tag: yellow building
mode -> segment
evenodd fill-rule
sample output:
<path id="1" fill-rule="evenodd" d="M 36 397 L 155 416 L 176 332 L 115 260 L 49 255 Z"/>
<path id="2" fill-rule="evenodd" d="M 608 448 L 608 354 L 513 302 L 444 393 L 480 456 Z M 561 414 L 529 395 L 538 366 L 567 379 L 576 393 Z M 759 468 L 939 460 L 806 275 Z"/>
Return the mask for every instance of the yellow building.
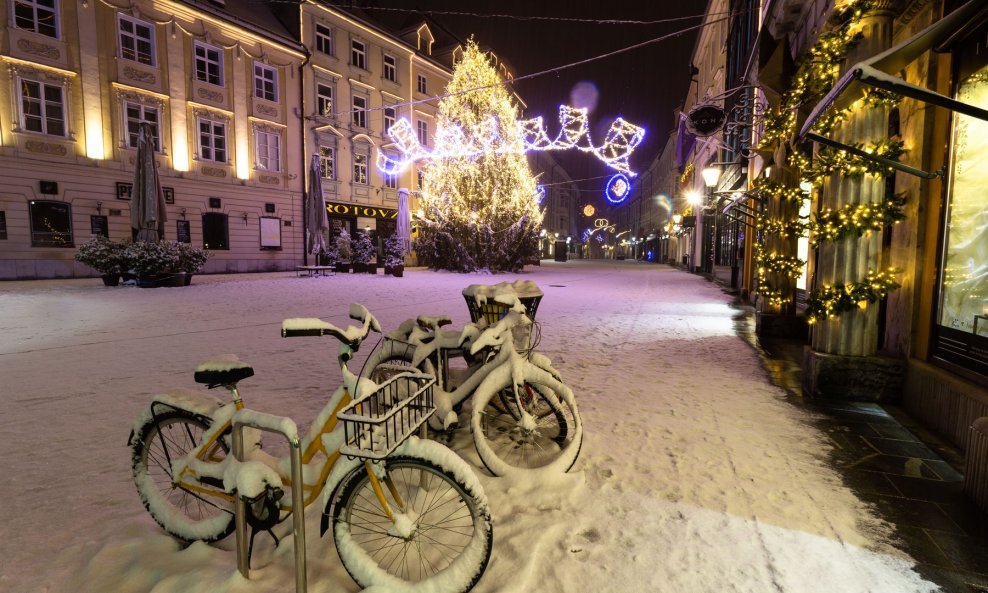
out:
<path id="1" fill-rule="evenodd" d="M 1 0 L 0 9 L 6 17 L 0 38 L 0 180 L 0 278 L 48 278 L 92 275 L 92 270 L 73 261 L 74 247 L 94 234 L 107 234 L 113 241 L 131 238 L 128 198 L 132 181 L 139 123 L 148 121 L 154 129 L 157 161 L 168 204 L 166 238 L 205 246 L 213 253 L 204 272 L 286 269 L 298 259 L 301 250 L 300 205 L 304 179 L 300 146 L 299 71 L 306 52 L 274 17 L 252 2 L 250 13 L 235 13 L 240 2 L 179 2 L 168 0 L 117 2 L 107 0 Z"/>

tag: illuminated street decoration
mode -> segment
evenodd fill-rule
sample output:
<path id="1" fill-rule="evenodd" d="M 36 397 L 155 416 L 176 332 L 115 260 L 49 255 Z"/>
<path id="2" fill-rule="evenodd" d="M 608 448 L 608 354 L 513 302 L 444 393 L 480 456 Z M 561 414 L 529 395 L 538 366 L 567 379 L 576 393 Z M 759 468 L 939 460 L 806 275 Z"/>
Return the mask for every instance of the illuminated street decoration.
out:
<path id="1" fill-rule="evenodd" d="M 536 193 L 534 197 L 536 202 L 540 205 L 542 205 L 545 199 L 546 195 L 546 189 L 544 185 L 540 184 L 536 186 Z"/>
<path id="2" fill-rule="evenodd" d="M 555 139 L 550 139 L 541 117 L 517 122 L 517 133 L 507 137 L 500 136 L 498 122 L 492 117 L 472 127 L 468 135 L 460 126 L 439 126 L 434 136 L 434 147 L 430 150 L 420 144 L 416 131 L 407 118 L 401 118 L 386 132 L 402 156 L 396 160 L 379 151 L 377 165 L 380 171 L 388 175 L 395 175 L 410 163 L 422 160 L 448 158 L 469 158 L 487 154 L 520 154 L 530 151 L 564 150 L 573 148 L 593 154 L 610 167 L 631 177 L 636 176 L 629 168 L 629 156 L 644 138 L 645 130 L 619 117 L 612 122 L 601 146 L 594 146 L 590 136 L 587 110 L 560 105 L 559 118 L 561 128 Z"/>
<path id="3" fill-rule="evenodd" d="M 594 206 L 591 204 L 586 204 L 583 208 L 582 212 L 583 212 L 584 216 L 589 217 L 593 216 L 596 212 Z"/>
<path id="4" fill-rule="evenodd" d="M 606 185 L 604 194 L 608 201 L 614 204 L 620 204 L 627 198 L 630 193 L 631 187 L 631 183 L 627 176 L 621 173 L 618 173 L 611 177 Z"/>

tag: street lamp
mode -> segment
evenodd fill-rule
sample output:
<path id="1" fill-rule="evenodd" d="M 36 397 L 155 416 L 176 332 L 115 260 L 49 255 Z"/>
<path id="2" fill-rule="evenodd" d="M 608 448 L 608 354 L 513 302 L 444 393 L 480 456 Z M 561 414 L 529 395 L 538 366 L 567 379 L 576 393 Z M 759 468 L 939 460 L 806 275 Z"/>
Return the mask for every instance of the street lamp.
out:
<path id="1" fill-rule="evenodd" d="M 703 169 L 701 174 L 708 191 L 707 209 L 709 207 L 711 214 L 711 226 L 710 231 L 711 235 L 710 252 L 710 269 L 711 279 L 714 275 L 716 259 L 716 247 L 717 243 L 716 220 L 717 214 L 714 202 L 714 194 L 715 188 L 718 184 L 721 173 L 721 169 L 716 166 L 708 166 Z"/>

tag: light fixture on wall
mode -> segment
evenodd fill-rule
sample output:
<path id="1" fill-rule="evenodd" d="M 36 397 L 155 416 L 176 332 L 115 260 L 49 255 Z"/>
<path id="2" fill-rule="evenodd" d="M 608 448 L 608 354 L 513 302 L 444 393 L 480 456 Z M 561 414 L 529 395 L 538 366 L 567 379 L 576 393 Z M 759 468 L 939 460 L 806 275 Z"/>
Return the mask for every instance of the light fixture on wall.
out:
<path id="1" fill-rule="evenodd" d="M 102 203 L 101 201 L 97 201 L 96 204 L 97 215 L 102 215 L 101 211 Z"/>
<path id="2" fill-rule="evenodd" d="M 242 212 L 242 218 L 246 227 L 247 227 L 248 219 L 248 213 L 246 212 Z"/>
<path id="3" fill-rule="evenodd" d="M 183 207 L 180 212 L 182 219 L 186 219 L 186 215 L 187 209 Z"/>

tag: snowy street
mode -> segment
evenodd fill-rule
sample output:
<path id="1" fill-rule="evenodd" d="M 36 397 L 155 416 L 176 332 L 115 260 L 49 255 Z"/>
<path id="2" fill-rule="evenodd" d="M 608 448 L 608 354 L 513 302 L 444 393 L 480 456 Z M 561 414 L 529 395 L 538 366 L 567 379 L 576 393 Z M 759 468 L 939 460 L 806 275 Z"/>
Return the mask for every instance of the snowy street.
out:
<path id="1" fill-rule="evenodd" d="M 268 537 L 259 535 L 250 582 L 238 576 L 233 536 L 216 546 L 182 547 L 160 529 L 144 509 L 132 482 L 127 438 L 134 419 L 157 391 L 173 387 L 204 389 L 192 380 L 198 361 L 232 351 L 253 365 L 256 375 L 240 384 L 249 408 L 290 417 L 306 428 L 340 380 L 333 338 L 281 339 L 279 332 L 284 317 L 319 317 L 343 327 L 351 301 L 366 305 L 388 331 L 415 314 L 449 315 L 457 329 L 470 319 L 461 291 L 469 284 L 531 279 L 545 292 L 536 317 L 541 326 L 540 351 L 549 356 L 575 394 L 586 432 L 581 455 L 571 473 L 528 482 L 492 477 L 483 468 L 464 427 L 452 443 L 480 477 L 494 518 L 494 545 L 490 565 L 474 590 L 478 593 L 653 593 L 915 593 L 937 590 L 912 570 L 913 560 L 896 549 L 889 530 L 826 464 L 827 440 L 767 377 L 754 350 L 735 334 L 730 297 L 705 279 L 666 266 L 630 262 L 546 262 L 516 275 L 452 274 L 406 269 L 404 278 L 368 274 L 298 278 L 292 273 L 195 277 L 189 288 L 102 287 L 99 279 L 0 283 L 0 442 L 5 510 L 0 534 L 0 593 L 278 593 L 294 591 L 292 539 L 289 535 L 276 550 Z M 318 509 L 308 508 L 307 525 L 309 592 L 328 593 L 359 591 L 339 562 L 330 534 L 320 539 Z M 357 357 L 360 362 L 377 339 L 375 335 Z M 280 536 L 289 534 L 290 520 L 276 528 Z"/>

